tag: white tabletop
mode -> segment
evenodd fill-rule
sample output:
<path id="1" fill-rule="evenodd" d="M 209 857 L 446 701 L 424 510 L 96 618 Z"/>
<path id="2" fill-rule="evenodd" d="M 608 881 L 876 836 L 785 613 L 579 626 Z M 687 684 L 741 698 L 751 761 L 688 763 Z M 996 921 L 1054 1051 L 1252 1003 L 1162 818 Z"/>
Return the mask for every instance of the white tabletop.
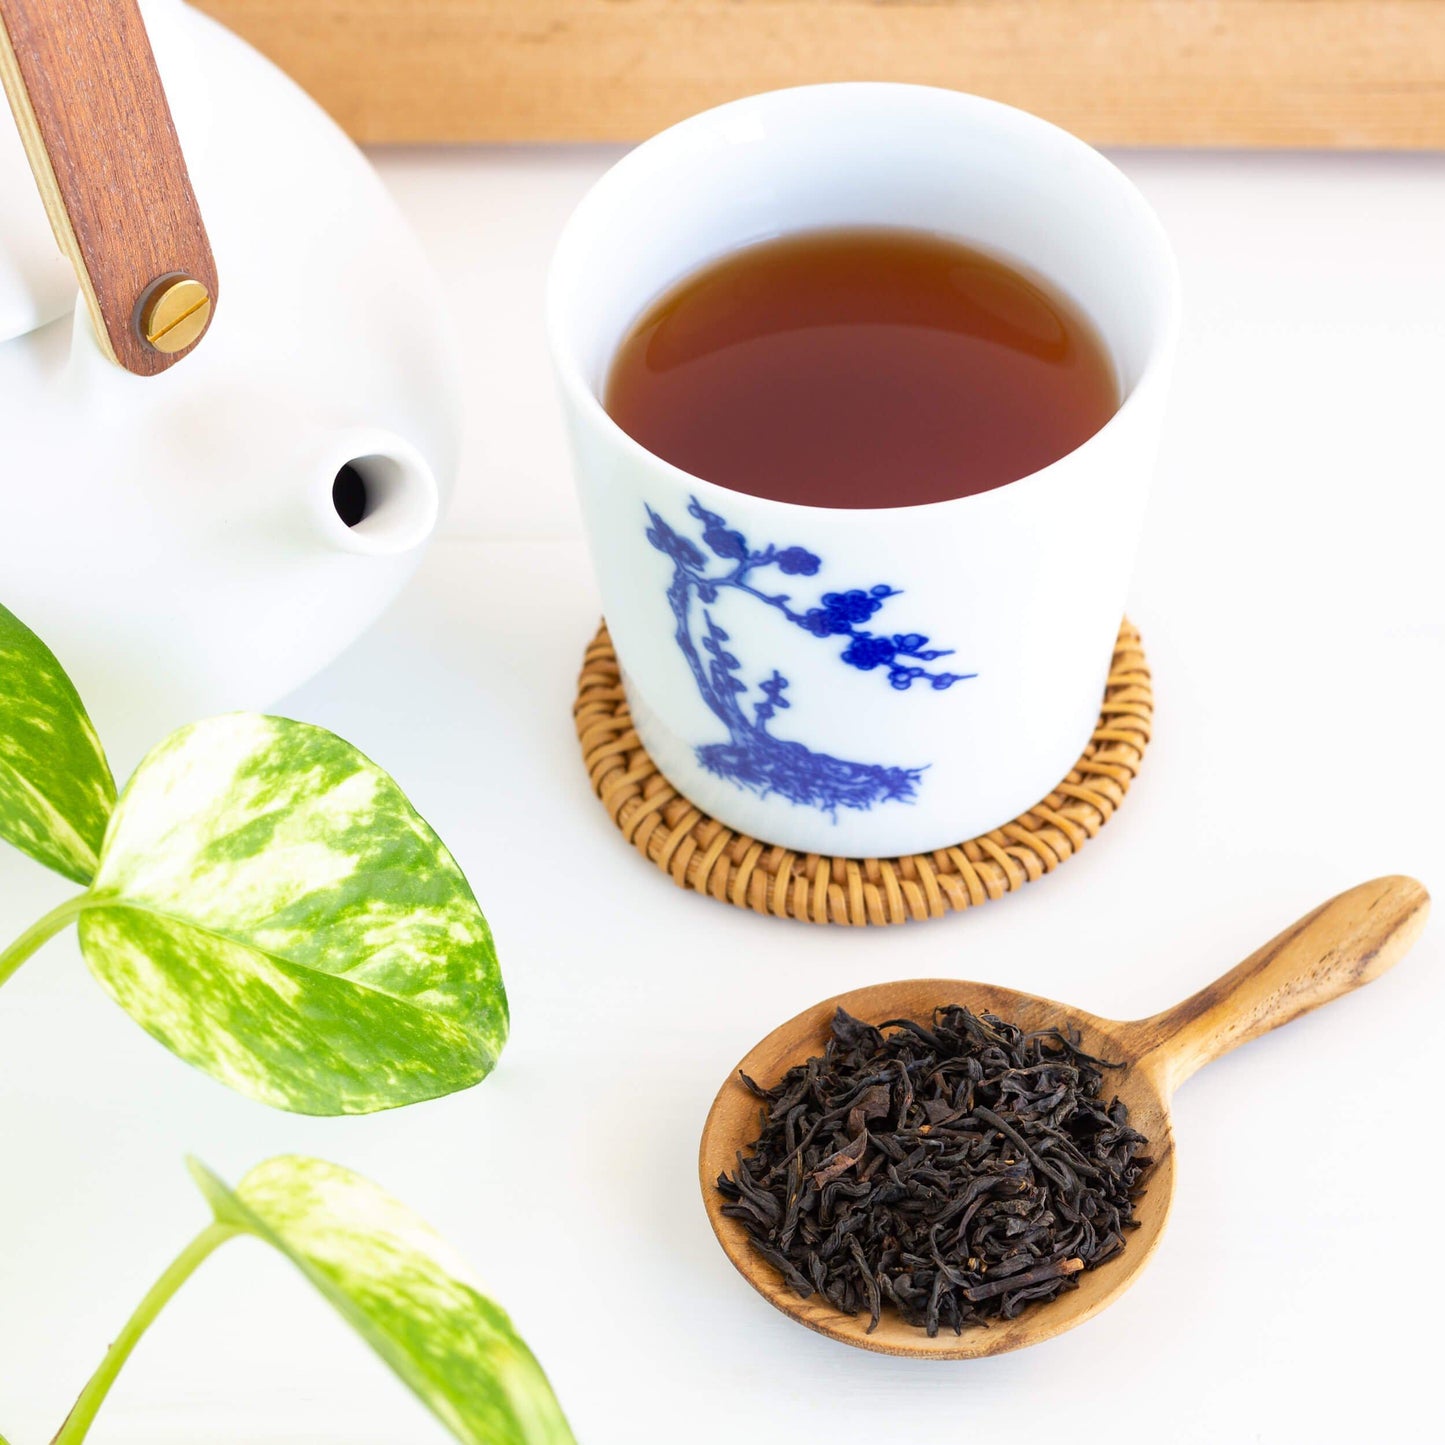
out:
<path id="1" fill-rule="evenodd" d="M 279 709 L 333 727 L 390 768 L 463 863 L 495 928 L 513 1008 L 513 1038 L 495 1075 L 465 1095 L 368 1119 L 308 1120 L 266 1110 L 222 1089 L 154 1045 L 89 979 L 69 936 L 28 962 L 0 997 L 0 1429 L 17 1445 L 48 1440 L 119 1323 L 205 1214 L 180 1161 L 191 1150 L 232 1178 L 273 1152 L 313 1152 L 362 1170 L 430 1217 L 487 1277 L 548 1369 L 583 1445 L 1045 1439 L 1051 1425 L 1126 1441 L 1439 1441 L 1440 1114 L 1445 920 L 1382 982 L 1216 1064 L 1178 1098 L 1179 1189 L 1166 1243 L 1136 1287 L 1094 1324 L 1026 1353 L 965 1365 L 867 1356 L 808 1333 L 772 1311 L 737 1277 L 713 1241 L 699 1200 L 694 1153 L 707 1104 L 732 1065 L 766 1030 L 822 996 L 877 980 L 924 975 L 993 979 L 1123 1018 L 1153 1011 L 1201 985 L 1328 894 L 1382 872 L 1408 871 L 1445 890 L 1445 593 L 1440 552 L 1445 529 L 1445 157 L 1129 154 L 1118 158 L 1161 211 L 1183 261 L 1188 323 L 1162 462 L 1131 603 L 1155 673 L 1158 730 L 1136 788 L 1100 838 L 1049 878 L 964 916 L 888 931 L 844 932 L 765 920 L 677 891 L 624 845 L 587 789 L 570 723 L 574 676 L 599 610 L 573 504 L 538 316 L 546 256 L 562 219 L 613 149 L 387 152 L 379 164 L 436 259 L 467 336 L 469 435 L 460 492 L 442 537 L 404 598 L 364 640 Z M 449 1439 L 287 1265 L 244 1240 L 206 1264 L 141 1345 L 91 1435 L 98 1445 L 417 1445 Z M 65 892 L 61 883 L 8 851 L 0 859 L 0 933 L 9 938 Z"/>

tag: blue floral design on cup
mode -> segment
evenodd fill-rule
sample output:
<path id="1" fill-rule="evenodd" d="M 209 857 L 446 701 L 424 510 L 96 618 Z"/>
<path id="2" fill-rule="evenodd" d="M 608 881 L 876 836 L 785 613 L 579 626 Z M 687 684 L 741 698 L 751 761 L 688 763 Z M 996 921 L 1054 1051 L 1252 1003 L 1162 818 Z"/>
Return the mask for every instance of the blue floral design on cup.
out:
<path id="1" fill-rule="evenodd" d="M 725 588 L 741 592 L 772 608 L 819 639 L 837 638 L 847 643 L 837 655 L 844 664 L 864 672 L 882 672 L 892 688 L 903 693 L 919 681 L 940 692 L 976 675 L 929 669 L 928 664 L 953 654 L 951 649 L 929 648 L 929 637 L 921 633 L 882 634 L 864 627 L 901 590 L 886 584 L 823 594 L 816 605 L 796 611 L 790 593 L 769 594 L 754 584 L 754 574 L 773 567 L 785 576 L 814 577 L 822 570 L 822 558 L 802 546 L 751 548 L 745 536 L 693 497 L 687 510 L 702 526 L 701 540 L 711 557 L 648 506 L 647 540 L 672 560 L 675 569 L 666 595 L 676 622 L 676 639 L 705 703 L 728 730 L 728 740 L 697 747 L 699 762 L 711 772 L 761 796 L 776 794 L 835 816 L 839 807 L 867 810 L 879 802 L 912 800 L 926 766 L 902 767 L 840 759 L 770 733 L 768 724 L 791 703 L 785 695 L 790 681 L 776 669 L 759 686 L 760 698 L 748 699 L 749 686 L 736 676 L 743 664 L 728 646 L 732 640 L 708 609 Z M 701 604 L 701 620 L 694 618 L 693 599 Z"/>

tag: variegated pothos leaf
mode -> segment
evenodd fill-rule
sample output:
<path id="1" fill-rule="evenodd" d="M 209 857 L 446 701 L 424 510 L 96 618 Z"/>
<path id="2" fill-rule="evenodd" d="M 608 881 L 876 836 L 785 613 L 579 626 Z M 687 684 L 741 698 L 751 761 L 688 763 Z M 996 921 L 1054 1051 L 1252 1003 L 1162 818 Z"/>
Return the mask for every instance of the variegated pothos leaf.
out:
<path id="1" fill-rule="evenodd" d="M 116 791 L 104 752 L 76 689 L 50 649 L 12 613 L 0 605 L 0 836 L 55 871 L 82 884 L 91 880 Z"/>
<path id="2" fill-rule="evenodd" d="M 312 1158 L 284 1155 L 253 1168 L 234 1190 L 193 1159 L 191 1170 L 220 1221 L 254 1234 L 286 1255 L 457 1438 L 469 1445 L 573 1445 L 574 1438 L 542 1368 L 515 1331 L 507 1314 L 489 1298 L 469 1267 L 426 1223 L 375 1184 L 339 1166 Z"/>
<path id="3" fill-rule="evenodd" d="M 506 1040 L 509 1012 L 490 932 L 461 869 L 390 777 L 348 743 L 319 727 L 279 718 L 237 713 L 181 728 L 147 755 L 121 796 L 103 844 L 101 862 L 78 924 L 84 958 L 104 987 L 149 1032 L 181 1057 L 243 1093 L 274 1106 L 315 1114 L 370 1112 L 456 1091 L 487 1075 Z"/>

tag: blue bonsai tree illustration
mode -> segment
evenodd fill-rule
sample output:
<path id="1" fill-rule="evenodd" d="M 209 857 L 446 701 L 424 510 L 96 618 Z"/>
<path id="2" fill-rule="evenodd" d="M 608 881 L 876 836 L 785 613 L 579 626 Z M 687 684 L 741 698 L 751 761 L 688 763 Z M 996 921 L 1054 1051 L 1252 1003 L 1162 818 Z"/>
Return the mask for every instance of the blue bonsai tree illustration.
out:
<path id="1" fill-rule="evenodd" d="M 705 703 L 727 730 L 727 740 L 700 745 L 696 754 L 705 769 L 761 796 L 776 794 L 835 816 L 840 807 L 866 810 L 882 802 L 914 799 L 924 768 L 843 760 L 773 734 L 768 726 L 788 706 L 789 680 L 775 668 L 753 691 L 739 676 L 744 664 L 729 648 L 732 639 L 710 610 L 726 589 L 746 595 L 819 639 L 840 641 L 839 661 L 862 672 L 878 672 L 895 691 L 907 692 L 918 682 L 940 692 L 976 675 L 929 668 L 952 650 L 929 647 L 930 637 L 920 633 L 881 634 L 866 626 L 901 589 L 886 584 L 822 594 L 817 603 L 798 610 L 790 593 L 764 591 L 759 574 L 774 569 L 785 577 L 811 578 L 823 568 L 821 558 L 801 545 L 751 547 L 746 537 L 693 497 L 687 511 L 701 526 L 701 545 L 676 530 L 649 506 L 647 540 L 674 563 L 667 598 L 676 623 L 676 639 Z"/>

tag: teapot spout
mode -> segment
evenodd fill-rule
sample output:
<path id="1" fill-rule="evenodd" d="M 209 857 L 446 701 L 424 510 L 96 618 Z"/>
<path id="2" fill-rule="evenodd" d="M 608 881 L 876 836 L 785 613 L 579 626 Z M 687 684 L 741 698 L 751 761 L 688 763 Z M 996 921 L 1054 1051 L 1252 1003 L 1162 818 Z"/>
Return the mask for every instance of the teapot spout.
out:
<path id="1" fill-rule="evenodd" d="M 352 431 L 335 441 L 322 464 L 315 499 L 318 521 L 326 539 L 339 550 L 376 556 L 401 554 L 420 546 L 433 533 L 439 514 L 439 490 L 434 471 L 419 451 L 396 433 L 369 429 Z"/>

